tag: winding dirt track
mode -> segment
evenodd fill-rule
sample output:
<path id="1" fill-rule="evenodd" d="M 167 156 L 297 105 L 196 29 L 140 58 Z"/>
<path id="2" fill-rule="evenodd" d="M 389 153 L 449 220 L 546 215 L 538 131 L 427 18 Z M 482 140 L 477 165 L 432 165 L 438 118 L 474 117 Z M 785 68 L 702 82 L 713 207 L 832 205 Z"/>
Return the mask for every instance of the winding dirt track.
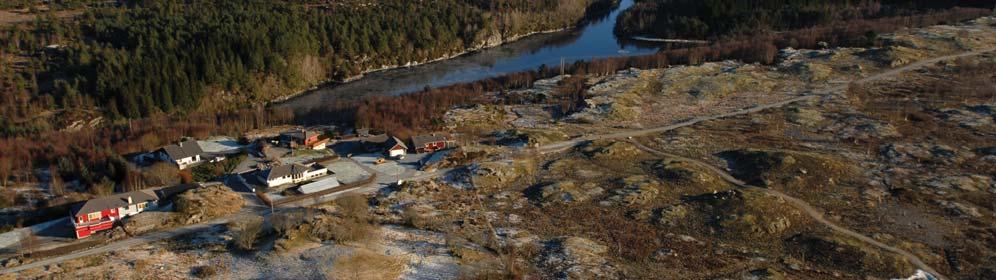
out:
<path id="1" fill-rule="evenodd" d="M 777 190 L 759 187 L 747 184 L 742 181 L 737 179 L 725 171 L 705 162 L 653 149 L 642 144 L 636 141 L 631 140 L 627 141 L 640 149 L 662 157 L 674 158 L 703 167 L 720 176 L 723 180 L 742 188 L 750 188 L 760 190 L 770 195 L 783 199 L 803 212 L 816 221 L 828 227 L 834 231 L 872 245 L 886 251 L 902 256 L 920 269 L 929 273 L 942 280 L 947 279 L 916 256 L 902 249 L 891 246 L 878 241 L 872 238 L 839 225 L 827 219 L 822 211 L 802 200 L 791 196 Z"/>
<path id="2" fill-rule="evenodd" d="M 837 232 L 857 239 L 889 252 L 903 256 L 914 265 L 942 280 L 947 279 L 916 256 L 904 250 L 883 243 L 827 220 L 822 211 L 804 201 L 775 190 L 748 185 L 732 176 L 723 170 L 704 162 L 655 150 L 630 140 L 635 145 L 641 149 L 658 155 L 679 158 L 704 167 L 719 175 L 728 182 L 740 187 L 759 189 L 769 194 L 783 199 L 800 209 L 813 219 Z M 758 112 L 769 109 L 776 108 L 801 101 L 821 98 L 821 94 L 800 96 L 774 103 L 766 104 L 722 114 L 695 118 L 674 124 L 656 127 L 606 134 L 585 136 L 521 151 L 542 154 L 559 152 L 589 141 L 598 140 L 621 139 L 660 133 L 697 124 L 703 122 Z M 943 56 L 922 60 L 852 81 L 852 83 L 870 83 L 895 77 L 905 72 L 940 62 L 965 57 L 973 56 L 996 51 L 996 48 L 985 49 Z M 837 92 L 845 90 L 849 86 L 845 84 L 828 88 L 824 92 Z"/>

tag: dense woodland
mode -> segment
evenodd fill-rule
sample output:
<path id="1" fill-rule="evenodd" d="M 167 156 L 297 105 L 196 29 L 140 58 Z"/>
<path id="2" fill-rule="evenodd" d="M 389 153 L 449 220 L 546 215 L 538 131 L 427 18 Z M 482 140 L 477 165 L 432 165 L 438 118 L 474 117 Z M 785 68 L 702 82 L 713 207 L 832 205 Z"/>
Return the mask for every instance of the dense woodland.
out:
<path id="1" fill-rule="evenodd" d="M 127 5 L 87 9 L 85 14 L 73 20 L 59 20 L 43 15 L 34 23 L 0 28 L 0 44 L 4 49 L 6 63 L 19 65 L 3 74 L 5 86 L 12 92 L 4 95 L 11 107 L 3 114 L 8 121 L 32 117 L 38 110 L 81 109 L 98 110 L 111 118 L 139 118 L 161 113 L 184 113 L 204 108 L 204 103 L 215 105 L 207 109 L 258 104 L 325 81 L 346 79 L 371 69 L 422 62 L 456 54 L 507 38 L 537 31 L 570 27 L 580 21 L 592 0 L 546 0 L 542 1 L 474 0 L 408 1 L 403 0 L 355 1 L 338 1 L 328 4 L 312 1 L 216 0 L 206 1 L 145 0 L 127 1 Z M 15 127 L 6 123 L 3 132 L 7 135 L 46 129 L 29 125 Z M 226 93 L 237 95 L 225 104 L 212 103 L 208 97 Z"/>
<path id="2" fill-rule="evenodd" d="M 151 150 L 186 137 L 202 137 L 221 134 L 237 136 L 250 129 L 293 122 L 293 113 L 266 109 L 260 105 L 277 96 L 288 94 L 328 80 L 344 79 L 372 69 L 436 59 L 532 32 L 572 27 L 582 20 L 593 0 L 450 0 L 428 1 L 386 0 L 371 1 L 259 0 L 140 0 L 132 1 L 51 1 L 48 9 L 29 9 L 38 16 L 34 22 L 0 26 L 0 148 L 0 206 L 25 205 L 7 186 L 44 181 L 52 173 L 58 187 L 50 192 L 74 200 L 87 196 L 157 185 L 147 175 L 148 170 L 135 170 L 124 164 L 126 154 Z M 51 10 L 84 7 L 82 16 L 61 19 Z M 98 127 L 65 131 L 73 121 L 87 121 L 100 119 Z M 44 207 L 66 202 L 65 198 L 49 201 L 33 201 L 34 206 Z M 27 1 L 9 4 L 5 9 L 22 8 L 41 1 Z M 435 104 L 425 110 L 439 110 Z"/>
<path id="3" fill-rule="evenodd" d="M 975 7 L 992 8 L 996 5 L 996 1 L 988 0 L 877 0 L 855 1 L 795 0 L 637 0 L 638 4 L 621 15 L 615 31 L 619 34 L 630 36 L 646 36 L 673 39 L 714 39 L 718 37 L 756 34 L 766 32 L 806 28 L 854 20 L 872 19 L 913 15 L 933 10 L 945 10 L 957 7 Z"/>

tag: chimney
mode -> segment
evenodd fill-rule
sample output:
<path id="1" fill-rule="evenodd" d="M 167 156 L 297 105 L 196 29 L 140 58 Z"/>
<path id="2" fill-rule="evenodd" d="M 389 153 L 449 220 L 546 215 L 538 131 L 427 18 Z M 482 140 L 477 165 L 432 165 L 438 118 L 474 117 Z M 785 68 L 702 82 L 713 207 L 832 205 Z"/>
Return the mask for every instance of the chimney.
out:
<path id="1" fill-rule="evenodd" d="M 133 204 L 133 201 L 131 196 L 128 196 L 127 199 L 128 204 Z"/>

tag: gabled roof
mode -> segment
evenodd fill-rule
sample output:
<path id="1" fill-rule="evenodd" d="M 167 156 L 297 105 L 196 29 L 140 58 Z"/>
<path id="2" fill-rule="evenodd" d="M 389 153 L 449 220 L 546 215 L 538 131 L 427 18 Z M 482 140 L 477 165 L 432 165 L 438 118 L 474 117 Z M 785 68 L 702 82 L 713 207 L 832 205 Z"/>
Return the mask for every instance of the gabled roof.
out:
<path id="1" fill-rule="evenodd" d="M 402 141 L 396 137 L 393 137 L 393 136 L 389 138 L 385 144 L 387 145 L 383 146 L 388 149 L 391 149 L 395 147 L 400 145 L 403 149 L 408 149 L 407 145 Z"/>
<path id="2" fill-rule="evenodd" d="M 159 197 L 154 190 L 146 189 L 147 190 L 142 190 L 116 194 L 109 196 L 93 199 L 73 205 L 70 210 L 73 217 L 77 216 L 101 211 L 114 208 L 125 207 L 129 206 L 128 199 L 130 196 L 132 200 L 132 204 L 136 204 L 149 201 L 154 201 L 159 200 Z"/>
<path id="3" fill-rule="evenodd" d="M 295 164 L 282 165 L 276 166 L 266 170 L 260 171 L 262 175 L 261 177 L 267 180 L 267 181 L 286 176 L 296 174 L 302 174 L 308 171 L 317 170 L 315 168 L 295 163 Z"/>
<path id="4" fill-rule="evenodd" d="M 386 134 L 378 134 L 380 135 L 376 135 L 368 137 L 360 140 L 366 144 L 383 144 L 390 140 L 391 137 Z"/>
<path id="5" fill-rule="evenodd" d="M 428 143 L 440 142 L 444 142 L 447 140 L 445 136 L 433 134 L 431 135 L 418 135 L 412 137 L 412 142 L 415 147 L 421 147 Z"/>
<path id="6" fill-rule="evenodd" d="M 189 140 L 176 144 L 166 146 L 161 149 L 173 160 L 177 160 L 203 154 L 204 153 L 202 149 L 196 140 Z"/>
<path id="7" fill-rule="evenodd" d="M 280 134 L 282 136 L 297 140 L 302 140 L 307 138 L 313 136 L 319 135 L 319 133 L 303 129 L 296 129 L 294 130 L 286 131 Z"/>
<path id="8" fill-rule="evenodd" d="M 331 142 L 331 139 L 327 138 L 326 139 L 322 139 L 309 144 L 308 146 L 311 147 L 315 147 L 322 144 L 327 144 Z"/>

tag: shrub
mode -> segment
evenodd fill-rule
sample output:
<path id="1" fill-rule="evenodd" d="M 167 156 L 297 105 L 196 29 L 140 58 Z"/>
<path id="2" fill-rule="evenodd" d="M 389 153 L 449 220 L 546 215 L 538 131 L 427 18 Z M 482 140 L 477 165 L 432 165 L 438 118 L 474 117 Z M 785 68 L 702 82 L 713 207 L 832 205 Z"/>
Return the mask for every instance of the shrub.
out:
<path id="1" fill-rule="evenodd" d="M 203 279 L 209 278 L 214 276 L 218 273 L 217 269 L 213 266 L 209 265 L 205 265 L 203 266 L 199 266 L 194 268 L 193 271 L 194 276 Z"/>
<path id="2" fill-rule="evenodd" d="M 242 250 L 250 251 L 254 249 L 254 246 L 258 238 L 261 234 L 263 230 L 263 218 L 259 216 L 251 216 L 237 223 L 233 226 L 234 230 L 234 237 L 233 241 L 236 247 Z"/>
<path id="3" fill-rule="evenodd" d="M 363 196 L 352 194 L 336 199 L 335 202 L 342 216 L 346 219 L 351 219 L 366 222 L 370 220 L 369 207 L 367 201 Z"/>

